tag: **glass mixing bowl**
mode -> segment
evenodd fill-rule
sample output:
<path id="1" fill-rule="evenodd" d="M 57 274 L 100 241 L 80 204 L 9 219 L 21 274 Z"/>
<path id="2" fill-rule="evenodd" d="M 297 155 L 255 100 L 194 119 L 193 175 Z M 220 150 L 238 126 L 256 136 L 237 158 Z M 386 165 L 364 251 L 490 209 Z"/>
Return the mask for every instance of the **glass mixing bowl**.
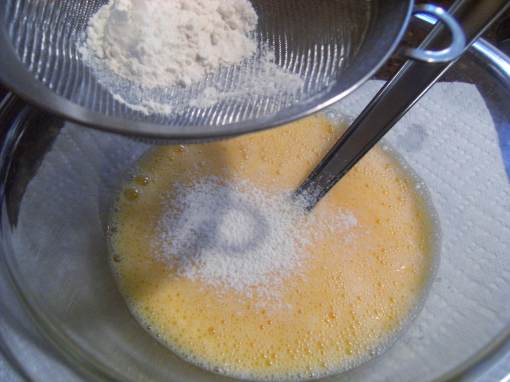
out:
<path id="1" fill-rule="evenodd" d="M 131 315 L 117 289 L 108 265 L 105 236 L 108 212 L 117 189 L 135 162 L 151 146 L 130 139 L 73 125 L 18 102 L 13 98 L 3 103 L 0 114 L 2 142 L 0 149 L 1 191 L 1 314 L 16 330 L 29 335 L 34 324 L 45 339 L 32 340 L 32 344 L 66 365 L 64 381 L 74 379 L 125 381 L 234 381 L 232 379 L 212 374 L 186 363 L 165 348 L 140 327 Z M 508 346 L 510 317 L 509 293 L 510 289 L 510 190 L 504 163 L 510 163 L 510 61 L 487 44 L 480 41 L 455 67 L 445 79 L 475 83 L 489 108 L 496 127 L 481 131 L 477 140 L 458 146 L 465 132 L 452 130 L 449 142 L 427 133 L 427 125 L 421 125 L 421 134 L 411 134 L 401 123 L 393 129 L 387 139 L 408 162 L 426 183 L 439 216 L 442 234 L 440 267 L 423 309 L 410 327 L 390 349 L 380 356 L 346 373 L 325 380 L 330 381 L 429 381 L 471 376 L 485 369 Z M 23 359 L 24 346 L 9 340 L 7 332 L 0 328 L 5 352 L 31 380 L 53 380 L 51 368 L 39 368 Z M 454 97 L 443 107 L 453 111 L 442 123 L 452 125 L 465 105 L 460 97 Z M 453 168 L 452 176 L 460 176 L 461 181 L 451 182 L 445 171 Z M 339 113 L 333 108 L 328 112 L 336 118 Z M 22 320 L 20 314 L 30 316 L 32 321 Z M 496 159 L 487 162 L 488 151 Z M 21 314 L 16 304 L 21 304 L 25 309 Z M 434 146 L 435 152 L 423 151 Z"/>

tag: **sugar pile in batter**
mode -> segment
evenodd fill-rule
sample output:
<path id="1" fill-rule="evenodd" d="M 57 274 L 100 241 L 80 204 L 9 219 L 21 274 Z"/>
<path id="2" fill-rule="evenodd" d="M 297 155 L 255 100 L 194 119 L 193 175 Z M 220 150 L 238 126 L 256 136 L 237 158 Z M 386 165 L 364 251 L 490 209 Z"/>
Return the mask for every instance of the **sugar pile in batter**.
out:
<path id="1" fill-rule="evenodd" d="M 321 225 L 325 229 L 350 228 L 358 223 L 352 214 L 337 214 L 333 221 L 323 222 L 316 218 L 309 218 L 302 205 L 291 201 L 290 193 L 264 191 L 247 182 L 225 183 L 214 177 L 207 177 L 190 186 L 180 186 L 169 200 L 168 208 L 159 223 L 159 240 L 157 244 L 164 258 L 177 268 L 179 275 L 193 279 L 199 279 L 205 283 L 229 288 L 241 293 L 250 294 L 255 288 L 259 294 L 273 295 L 278 293 L 277 283 L 296 270 L 300 264 L 304 248 L 311 238 L 308 232 L 322 232 L 316 226 Z M 309 224 L 314 224 L 315 230 L 309 230 Z"/>
<path id="2" fill-rule="evenodd" d="M 245 0 L 114 0 L 101 7 L 91 20 L 87 32 L 87 46 L 98 58 L 102 59 L 113 72 L 145 87 L 187 85 L 200 80 L 208 73 L 223 65 L 233 65 L 254 54 L 256 50 L 256 41 L 248 35 L 256 29 L 258 17 L 250 2 Z"/>

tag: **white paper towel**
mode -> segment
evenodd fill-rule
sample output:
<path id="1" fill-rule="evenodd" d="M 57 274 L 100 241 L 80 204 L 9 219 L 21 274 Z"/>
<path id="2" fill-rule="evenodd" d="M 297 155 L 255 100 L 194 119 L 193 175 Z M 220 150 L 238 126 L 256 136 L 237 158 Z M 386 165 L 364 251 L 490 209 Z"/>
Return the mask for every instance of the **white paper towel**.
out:
<path id="1" fill-rule="evenodd" d="M 411 375 L 428 375 L 430 379 L 448 370 L 454 360 L 463 362 L 510 322 L 510 305 L 508 297 L 510 290 L 510 186 L 503 162 L 494 123 L 482 96 L 474 85 L 462 83 L 437 83 L 418 103 L 386 136 L 385 141 L 395 148 L 424 181 L 430 192 L 432 201 L 438 212 L 442 235 L 440 264 L 437 277 L 424 308 L 411 328 L 390 351 L 395 360 L 394 367 L 401 370 L 402 380 L 408 380 Z M 340 114 L 352 120 L 359 113 L 382 85 L 383 81 L 369 81 L 352 95 L 332 108 L 333 114 Z M 418 369 L 408 370 L 406 360 L 412 357 L 424 360 Z M 388 380 L 384 372 L 376 377 L 367 375 L 372 380 Z"/>

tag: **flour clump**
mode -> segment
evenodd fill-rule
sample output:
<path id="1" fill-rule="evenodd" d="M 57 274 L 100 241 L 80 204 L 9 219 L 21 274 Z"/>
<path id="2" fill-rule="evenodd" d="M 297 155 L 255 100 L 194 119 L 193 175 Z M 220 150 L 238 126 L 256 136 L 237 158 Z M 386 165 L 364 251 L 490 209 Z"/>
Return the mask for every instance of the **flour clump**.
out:
<path id="1" fill-rule="evenodd" d="M 254 55 L 257 49 L 257 43 L 253 35 L 259 18 L 249 0 L 112 0 L 98 10 L 89 22 L 83 53 L 101 61 L 112 72 L 145 88 L 186 86 L 199 81 L 222 66 L 235 65 Z"/>

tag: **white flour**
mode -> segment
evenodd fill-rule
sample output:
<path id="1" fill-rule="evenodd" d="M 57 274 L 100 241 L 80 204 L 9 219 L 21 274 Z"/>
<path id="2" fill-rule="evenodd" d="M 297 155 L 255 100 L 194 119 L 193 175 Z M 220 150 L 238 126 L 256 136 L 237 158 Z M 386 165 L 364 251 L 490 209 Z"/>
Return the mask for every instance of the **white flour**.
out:
<path id="1" fill-rule="evenodd" d="M 224 184 L 217 178 L 208 177 L 191 186 L 181 186 L 169 199 L 169 204 L 159 224 L 157 250 L 169 264 L 177 267 L 178 274 L 210 284 L 229 288 L 241 293 L 250 294 L 254 291 L 267 297 L 277 297 L 279 284 L 285 277 L 297 272 L 307 244 L 313 237 L 314 232 L 321 232 L 325 229 L 346 230 L 358 224 L 355 217 L 348 213 L 336 213 L 334 219 L 326 221 L 311 218 L 298 204 L 291 202 L 290 193 L 272 193 L 262 190 L 247 182 Z"/>
<path id="2" fill-rule="evenodd" d="M 266 50 L 257 61 L 256 65 L 254 65 L 254 74 L 242 76 L 239 81 L 239 85 L 238 89 L 227 91 L 219 91 L 215 86 L 207 87 L 195 98 L 191 101 L 190 105 L 201 108 L 205 108 L 213 105 L 218 102 L 227 98 L 234 98 L 241 99 L 247 97 L 253 98 L 254 96 L 261 95 L 270 96 L 281 92 L 289 94 L 296 93 L 303 87 L 304 81 L 297 75 L 282 70 L 279 66 L 274 63 L 275 60 L 273 52 Z"/>
<path id="3" fill-rule="evenodd" d="M 90 20 L 80 52 L 102 86 L 110 92 L 116 101 L 144 114 L 177 115 L 192 107 L 205 109 L 223 101 L 252 101 L 257 96 L 281 100 L 282 96 L 297 95 L 304 86 L 304 80 L 276 64 L 274 51 L 267 47 L 259 48 L 255 37 L 258 17 L 249 0 L 109 0 Z M 222 70 L 230 74 L 216 76 Z M 236 68 L 233 73 L 229 68 Z"/>
<path id="4" fill-rule="evenodd" d="M 233 65 L 254 54 L 256 50 L 256 41 L 248 35 L 255 30 L 257 23 L 257 15 L 249 0 L 112 0 L 98 11 L 90 21 L 87 33 L 87 45 L 89 50 L 99 58 L 115 73 L 120 76 L 149 88 L 160 86 L 188 85 L 199 80 L 222 65 Z"/>

